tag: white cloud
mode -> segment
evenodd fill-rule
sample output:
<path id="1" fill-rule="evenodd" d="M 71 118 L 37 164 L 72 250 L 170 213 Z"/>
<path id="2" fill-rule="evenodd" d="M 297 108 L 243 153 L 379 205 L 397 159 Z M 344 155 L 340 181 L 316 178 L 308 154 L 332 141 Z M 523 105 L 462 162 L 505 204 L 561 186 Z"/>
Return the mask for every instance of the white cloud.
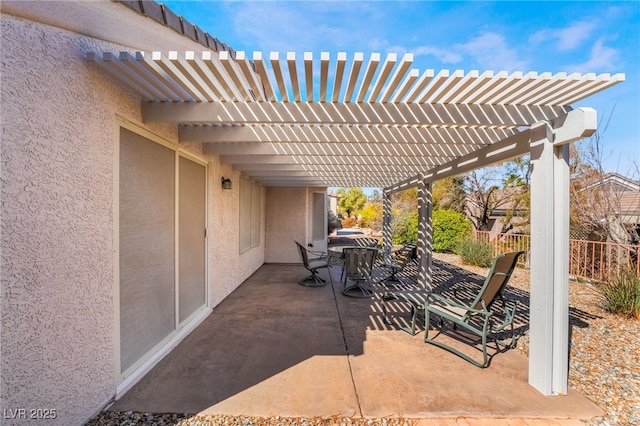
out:
<path id="1" fill-rule="evenodd" d="M 357 50 L 385 50 L 389 43 L 377 29 L 376 22 L 385 17 L 365 3 L 337 2 L 268 2 L 249 1 L 225 4 L 233 21 L 234 32 L 248 44 L 255 46 L 255 50 L 284 52 L 289 51 L 301 52 L 306 51 Z"/>
<path id="2" fill-rule="evenodd" d="M 509 48 L 505 39 L 502 35 L 494 33 L 488 32 L 475 38 L 464 44 L 456 45 L 456 49 L 471 56 L 474 60 L 477 66 L 487 69 L 512 71 L 519 70 L 525 70 L 528 66 L 528 62 L 518 58 L 517 50 Z"/>
<path id="3" fill-rule="evenodd" d="M 397 45 L 393 45 L 395 46 L 391 46 L 386 49 L 387 53 L 395 53 L 399 56 L 397 57 L 402 57 L 404 54 L 408 52 L 408 51 L 405 47 Z M 414 53 L 415 55 L 415 51 L 411 51 L 410 53 Z"/>
<path id="4" fill-rule="evenodd" d="M 616 49 L 605 46 L 603 39 L 600 39 L 592 46 L 589 59 L 582 63 L 570 65 L 566 67 L 569 72 L 579 72 L 583 73 L 588 72 L 613 71 L 620 67 L 619 61 L 620 59 L 620 52 Z"/>
<path id="5" fill-rule="evenodd" d="M 591 21 L 578 21 L 563 29 L 544 29 L 536 33 L 529 39 L 532 44 L 539 44 L 548 41 L 554 41 L 557 48 L 561 51 L 566 51 L 574 49 L 578 47 L 582 44 L 589 38 L 596 27 L 595 23 Z"/>
<path id="6" fill-rule="evenodd" d="M 415 55 L 431 55 L 435 57 L 440 61 L 444 63 L 448 63 L 453 64 L 458 63 L 462 61 L 462 55 L 456 52 L 452 51 L 430 46 L 420 46 L 416 48 L 411 50 Z"/>

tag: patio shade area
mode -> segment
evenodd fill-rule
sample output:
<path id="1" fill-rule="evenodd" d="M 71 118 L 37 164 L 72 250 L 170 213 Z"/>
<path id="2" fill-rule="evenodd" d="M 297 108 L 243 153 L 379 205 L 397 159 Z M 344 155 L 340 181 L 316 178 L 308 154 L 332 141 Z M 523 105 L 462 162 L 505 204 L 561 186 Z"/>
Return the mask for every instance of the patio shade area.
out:
<path id="1" fill-rule="evenodd" d="M 342 51 L 333 57 L 326 51 L 317 56 L 307 51 L 302 57 L 290 51 L 283 60 L 277 52 L 271 52 L 268 59 L 260 52 L 255 52 L 251 61 L 245 52 L 176 52 L 138 52 L 130 53 L 90 52 L 86 58 L 141 97 L 144 122 L 166 122 L 178 125 L 181 143 L 203 143 L 205 153 L 219 155 L 222 163 L 230 164 L 244 175 L 266 186 L 358 186 L 387 188 L 414 177 L 441 178 L 448 172 L 458 173 L 529 152 L 529 144 L 513 145 L 521 136 L 529 142 L 528 130 L 534 123 L 560 121 L 573 109 L 569 105 L 625 80 L 624 74 L 601 74 L 516 72 L 425 70 L 412 69 L 413 55 L 389 53 L 385 58 L 374 52 L 366 59 L 361 51 L 350 57 Z"/>
<path id="2" fill-rule="evenodd" d="M 384 324 L 380 306 L 381 285 L 375 284 L 376 295 L 370 299 L 355 299 L 341 295 L 340 268 L 332 268 L 334 284 L 318 288 L 302 287 L 296 281 L 307 273 L 301 265 L 266 264 L 223 301 L 204 322 L 149 373 L 111 407 L 111 411 L 167 412 L 289 417 L 342 416 L 361 418 L 396 416 L 418 419 L 452 417 L 526 419 L 587 419 L 602 414 L 600 408 L 572 389 L 562 398 L 543 396 L 527 383 L 527 359 L 513 350 L 495 354 L 488 369 L 480 369 L 448 352 L 423 342 L 423 333 L 413 336 Z M 482 278 L 440 261 L 434 261 L 434 278 L 439 288 L 446 289 L 454 285 L 472 285 Z M 527 310 L 523 304 L 519 322 L 527 324 Z M 462 345 L 468 351 L 472 346 Z"/>

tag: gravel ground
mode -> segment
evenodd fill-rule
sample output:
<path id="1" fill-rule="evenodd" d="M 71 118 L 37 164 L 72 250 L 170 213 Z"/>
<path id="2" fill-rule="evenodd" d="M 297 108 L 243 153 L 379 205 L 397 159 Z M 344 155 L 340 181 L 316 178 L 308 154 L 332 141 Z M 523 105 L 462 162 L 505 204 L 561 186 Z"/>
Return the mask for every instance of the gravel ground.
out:
<path id="1" fill-rule="evenodd" d="M 109 426 L 113 425 L 128 426 L 132 425 L 141 426 L 248 426 L 412 426 L 416 421 L 398 418 L 364 419 L 355 419 L 338 417 L 316 418 L 288 418 L 276 416 L 267 418 L 223 415 L 200 415 L 188 418 L 184 416 L 173 414 L 158 414 L 127 412 L 123 413 L 116 413 L 106 412 L 90 421 L 86 426 Z"/>
<path id="2" fill-rule="evenodd" d="M 602 309 L 591 285 L 572 281 L 569 289 L 571 350 L 570 359 L 569 386 L 592 400 L 605 411 L 605 417 L 591 419 L 588 426 L 615 425 L 640 425 L 640 321 L 628 319 L 608 313 Z M 413 424 L 411 420 L 399 418 L 367 419 L 333 418 L 282 418 L 278 417 L 264 418 L 220 415 L 188 417 L 179 414 L 123 413 L 104 412 L 88 422 L 87 426 L 125 425 L 226 426 L 387 426 L 409 426 Z M 528 304 L 529 280 L 529 270 L 517 268 L 510 281 L 510 293 Z M 464 268 L 485 277 L 488 269 L 462 265 L 459 257 L 451 254 L 434 254 L 436 259 Z M 516 349 L 528 357 L 529 337 L 526 331 L 518 342 Z"/>

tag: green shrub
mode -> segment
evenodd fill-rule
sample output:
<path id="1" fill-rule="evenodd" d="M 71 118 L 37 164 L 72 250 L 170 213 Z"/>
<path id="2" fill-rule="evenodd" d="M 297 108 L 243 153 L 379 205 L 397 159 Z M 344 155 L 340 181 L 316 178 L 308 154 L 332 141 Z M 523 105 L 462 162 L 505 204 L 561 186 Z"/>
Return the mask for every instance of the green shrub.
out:
<path id="1" fill-rule="evenodd" d="M 463 214 L 457 212 L 452 210 L 446 210 L 441 209 L 433 211 L 433 251 L 440 252 L 451 251 L 460 240 L 465 237 L 471 235 L 472 225 Z"/>
<path id="2" fill-rule="evenodd" d="M 620 270 L 607 281 L 596 283 L 595 288 L 597 294 L 604 304 L 606 309 L 612 313 L 640 319 L 640 276 L 634 267 L 627 267 Z"/>
<path id="3" fill-rule="evenodd" d="M 340 227 L 341 223 L 338 217 L 329 209 L 328 212 L 328 235 L 332 234 L 334 231 Z"/>
<path id="4" fill-rule="evenodd" d="M 418 215 L 417 211 L 412 211 L 408 212 L 401 212 L 393 217 L 391 224 L 392 242 L 393 244 L 416 243 L 418 236 Z"/>
<path id="5" fill-rule="evenodd" d="M 489 267 L 493 259 L 493 247 L 489 244 L 469 236 L 461 239 L 456 245 L 453 251 L 460 256 L 464 263 L 476 266 L 485 267 Z"/>

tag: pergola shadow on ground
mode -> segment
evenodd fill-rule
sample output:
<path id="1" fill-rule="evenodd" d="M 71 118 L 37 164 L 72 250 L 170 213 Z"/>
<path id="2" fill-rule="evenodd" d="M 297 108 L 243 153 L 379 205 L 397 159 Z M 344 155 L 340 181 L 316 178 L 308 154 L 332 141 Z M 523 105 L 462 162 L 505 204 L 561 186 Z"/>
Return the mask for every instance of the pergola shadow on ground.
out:
<path id="1" fill-rule="evenodd" d="M 459 416 L 485 418 L 590 418 L 601 414 L 601 410 L 586 398 L 574 391 L 562 398 L 544 396 L 528 384 L 528 361 L 516 351 L 495 352 L 489 369 L 480 369 L 448 352 L 423 342 L 423 332 L 413 336 L 384 324 L 379 298 L 388 288 L 374 283 L 375 296 L 369 300 L 342 296 L 339 268 L 332 268 L 333 284 L 318 288 L 302 287 L 296 283 L 307 272 L 299 265 L 265 264 L 216 308 L 205 321 L 139 382 L 109 409 L 115 411 L 124 411 L 226 414 L 253 416 L 315 417 L 320 416 L 442 418 Z M 455 286 L 470 287 L 479 285 L 483 278 L 455 266 L 434 260 L 434 282 L 438 288 L 447 291 Z M 527 329 L 528 319 L 525 291 L 508 295 L 523 298 L 517 320 L 520 333 Z M 442 334 L 451 344 L 468 351 L 474 351 L 473 347 Z M 406 287 L 415 286 L 410 265 L 403 273 Z M 392 308 L 401 317 L 409 312 L 405 306 Z"/>

